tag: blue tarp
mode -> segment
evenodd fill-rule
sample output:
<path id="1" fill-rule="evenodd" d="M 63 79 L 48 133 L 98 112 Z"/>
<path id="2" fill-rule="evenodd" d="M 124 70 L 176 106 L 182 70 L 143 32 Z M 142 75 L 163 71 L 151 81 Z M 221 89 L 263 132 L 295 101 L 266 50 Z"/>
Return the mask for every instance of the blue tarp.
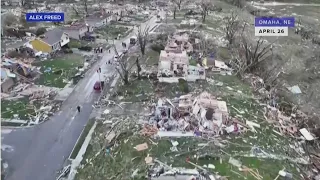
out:
<path id="1" fill-rule="evenodd" d="M 5 69 L 3 68 L 1 68 L 1 79 L 6 79 L 8 77 Z"/>

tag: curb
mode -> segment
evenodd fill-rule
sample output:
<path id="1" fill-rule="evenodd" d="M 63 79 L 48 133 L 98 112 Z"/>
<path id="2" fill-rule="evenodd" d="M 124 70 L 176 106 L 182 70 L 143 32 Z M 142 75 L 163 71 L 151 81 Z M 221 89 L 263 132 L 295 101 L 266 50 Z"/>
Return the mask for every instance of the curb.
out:
<path id="1" fill-rule="evenodd" d="M 73 147 L 73 148 L 69 156 L 68 155 L 68 160 L 73 161 L 71 160 L 75 160 L 71 158 L 71 156 L 73 153 L 73 152 L 79 141 L 82 136 L 83 133 L 85 129 L 85 125 L 83 129 L 80 134 L 80 135 L 77 140 L 74 146 Z M 89 132 L 87 135 L 88 137 Z M 81 147 L 80 150 L 82 147 L 81 145 Z"/>
<path id="2" fill-rule="evenodd" d="M 71 169 L 67 179 L 69 180 L 73 180 L 74 179 L 77 172 L 77 168 L 81 163 L 86 152 L 88 146 L 92 138 L 92 136 L 97 125 L 97 121 L 95 121 L 93 125 L 89 131 L 75 159 L 72 160 L 71 165 Z M 82 152 L 84 153 L 81 153 Z M 76 161 L 77 160 L 79 161 Z"/>

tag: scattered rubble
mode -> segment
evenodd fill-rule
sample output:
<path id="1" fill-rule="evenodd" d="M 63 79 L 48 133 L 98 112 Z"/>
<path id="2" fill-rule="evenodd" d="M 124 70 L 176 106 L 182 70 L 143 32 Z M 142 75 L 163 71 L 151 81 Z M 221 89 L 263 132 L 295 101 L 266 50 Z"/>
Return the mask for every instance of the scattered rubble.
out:
<path id="1" fill-rule="evenodd" d="M 2 100 L 16 101 L 20 99 L 21 98 L 27 97 L 29 100 L 29 104 L 30 108 L 34 110 L 35 115 L 28 114 L 29 118 L 29 125 L 37 124 L 48 119 L 55 111 L 59 109 L 61 103 L 53 101 L 56 94 L 60 89 L 59 88 L 49 87 L 39 85 L 35 85 L 22 83 L 13 88 L 13 89 L 9 95 L 8 93 L 6 97 L 2 97 Z M 19 116 L 13 118 L 19 120 Z"/>
<path id="2" fill-rule="evenodd" d="M 242 125 L 246 123 L 233 118 L 229 117 L 227 106 L 225 101 L 219 101 L 217 98 L 206 92 L 202 92 L 199 96 L 195 97 L 190 94 L 182 96 L 171 101 L 171 100 L 165 98 L 159 99 L 157 104 L 152 104 L 152 109 L 151 116 L 148 123 L 143 130 L 143 134 L 150 135 L 155 133 L 154 129 L 158 129 L 157 135 L 161 137 L 167 136 L 195 136 L 212 137 L 232 133 L 241 133 L 249 126 L 252 130 L 255 127 L 259 127 L 259 125 L 250 121 L 246 121 L 247 125 Z"/>

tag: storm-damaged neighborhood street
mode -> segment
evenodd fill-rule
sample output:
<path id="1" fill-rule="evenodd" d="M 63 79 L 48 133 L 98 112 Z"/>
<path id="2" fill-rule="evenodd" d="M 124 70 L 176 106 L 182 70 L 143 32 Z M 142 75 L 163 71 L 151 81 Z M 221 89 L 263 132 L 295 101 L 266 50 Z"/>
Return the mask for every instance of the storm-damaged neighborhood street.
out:
<path id="1" fill-rule="evenodd" d="M 57 110 L 55 114 L 49 118 L 47 122 L 38 125 L 34 127 L 28 127 L 19 129 L 2 127 L 2 159 L 5 159 L 8 164 L 10 164 L 9 171 L 7 175 L 8 179 L 54 179 L 58 175 L 57 171 L 61 169 L 68 158 L 83 128 L 89 120 L 94 104 L 101 94 L 94 91 L 95 83 L 102 79 L 106 80 L 105 89 L 110 88 L 118 80 L 115 64 L 108 64 L 107 61 L 112 61 L 116 54 L 112 46 L 109 50 L 105 48 L 103 53 L 99 55 L 97 62 L 84 74 L 84 78 L 79 81 L 75 88 L 63 88 L 59 92 L 69 91 L 70 96 L 63 100 L 61 107 Z M 142 28 L 155 26 L 156 17 L 151 14 L 147 21 L 137 24 L 136 30 L 131 31 L 128 35 L 112 41 L 117 49 L 120 50 L 124 49 L 123 43 L 130 44 L 130 38 L 136 35 L 138 26 Z M 77 113 L 77 106 L 81 106 L 81 112 Z M 41 91 L 40 86 L 35 92 Z M 30 120 L 29 125 L 35 123 Z M 100 67 L 101 72 L 97 73 Z M 40 167 L 42 170 L 38 171 Z"/>
<path id="2" fill-rule="evenodd" d="M 196 180 L 247 179 L 251 180 L 320 179 L 320 150 L 319 146 L 320 128 L 319 71 L 320 44 L 319 3 L 312 1 L 278 2 L 234 0 L 209 0 L 189 1 L 185 0 L 93 1 L 89 0 L 77 1 L 69 0 L 49 1 L 24 1 L 2 0 L 1 89 L 1 155 L 2 179 L 13 180 L 84 180 L 93 179 L 126 180 L 130 179 L 145 180 Z M 296 26 L 288 28 L 288 36 L 255 36 L 255 18 L 273 18 L 277 17 L 294 17 Z M 32 12 L 45 13 L 64 13 L 64 22 L 26 22 L 25 15 Z"/>

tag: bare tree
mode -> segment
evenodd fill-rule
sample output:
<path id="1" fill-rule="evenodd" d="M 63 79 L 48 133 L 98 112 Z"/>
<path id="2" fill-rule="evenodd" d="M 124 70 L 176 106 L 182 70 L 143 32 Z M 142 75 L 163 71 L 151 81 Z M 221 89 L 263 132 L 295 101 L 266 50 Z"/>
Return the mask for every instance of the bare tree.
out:
<path id="1" fill-rule="evenodd" d="M 171 2 L 173 5 L 173 18 L 176 19 L 176 12 L 178 8 L 180 11 L 180 7 L 181 3 L 179 4 L 180 1 L 183 1 L 181 0 L 171 0 Z"/>
<path id="2" fill-rule="evenodd" d="M 209 0 L 201 0 L 201 3 L 200 1 L 199 5 L 201 9 L 202 18 L 202 22 L 205 22 L 207 16 L 210 10 L 212 9 L 213 5 L 211 1 Z"/>
<path id="3" fill-rule="evenodd" d="M 179 10 L 181 10 L 181 5 L 183 1 L 184 0 L 177 0 L 176 4 L 177 4 Z"/>
<path id="4" fill-rule="evenodd" d="M 226 36 L 227 41 L 228 39 L 229 45 L 233 44 L 234 39 L 236 34 L 239 29 L 239 25 L 238 16 L 233 12 L 232 11 L 231 15 L 226 18 L 226 24 L 225 28 Z"/>
<path id="5" fill-rule="evenodd" d="M 172 5 L 174 6 L 173 9 L 174 7 L 173 12 L 173 19 L 176 19 L 176 15 L 177 7 L 176 5 Z"/>
<path id="6" fill-rule="evenodd" d="M 29 2 L 28 0 L 20 0 L 20 3 L 23 8 L 25 6 L 30 3 Z"/>
<path id="7" fill-rule="evenodd" d="M 86 15 L 87 17 L 88 13 L 88 0 L 83 0 L 83 4 Z"/>
<path id="8" fill-rule="evenodd" d="M 146 26 L 142 31 L 141 27 L 141 25 L 138 29 L 137 37 L 138 39 L 139 46 L 142 56 L 146 55 L 145 54 L 145 50 L 148 40 L 150 26 Z"/>
<path id="9" fill-rule="evenodd" d="M 136 60 L 135 65 L 136 63 L 137 69 L 137 74 L 139 81 L 141 78 L 141 74 L 140 73 L 142 69 L 139 61 L 139 57 L 137 57 Z"/>
<path id="10" fill-rule="evenodd" d="M 76 9 L 75 5 L 72 5 L 72 8 L 76 14 L 76 16 L 79 16 L 79 12 L 77 8 Z"/>
<path id="11" fill-rule="evenodd" d="M 260 37 L 255 43 L 249 43 L 247 39 L 243 37 L 242 38 L 242 42 L 241 47 L 239 50 L 240 57 L 234 59 L 233 65 L 234 65 L 236 69 L 238 74 L 242 76 L 244 72 L 251 72 L 255 70 L 259 64 L 260 63 L 267 59 L 271 53 L 272 47 L 272 43 L 265 45 L 265 41 Z"/>
<path id="12" fill-rule="evenodd" d="M 172 18 L 176 19 L 176 11 L 181 9 L 181 5 L 184 0 L 171 0 L 171 3 L 172 1 L 174 8 L 173 6 L 174 10 L 173 8 L 173 13 L 174 17 Z"/>
<path id="13" fill-rule="evenodd" d="M 136 63 L 134 63 L 130 65 L 129 66 L 128 58 L 130 57 L 126 58 L 120 57 L 116 47 L 113 43 L 114 50 L 116 54 L 116 55 L 118 58 L 118 64 L 116 68 L 116 69 L 119 74 L 119 75 L 123 81 L 125 85 L 128 85 L 129 83 L 129 78 L 130 72 L 133 67 Z"/>
<path id="14" fill-rule="evenodd" d="M 203 56 L 206 56 L 210 53 L 208 52 L 213 52 L 215 47 L 214 41 L 211 38 L 210 40 L 207 34 L 206 34 L 202 31 L 200 35 L 200 40 L 199 49 Z"/>
<path id="15" fill-rule="evenodd" d="M 232 3 L 234 5 L 238 7 L 239 8 L 243 8 L 245 6 L 246 2 L 245 0 L 233 0 Z"/>

